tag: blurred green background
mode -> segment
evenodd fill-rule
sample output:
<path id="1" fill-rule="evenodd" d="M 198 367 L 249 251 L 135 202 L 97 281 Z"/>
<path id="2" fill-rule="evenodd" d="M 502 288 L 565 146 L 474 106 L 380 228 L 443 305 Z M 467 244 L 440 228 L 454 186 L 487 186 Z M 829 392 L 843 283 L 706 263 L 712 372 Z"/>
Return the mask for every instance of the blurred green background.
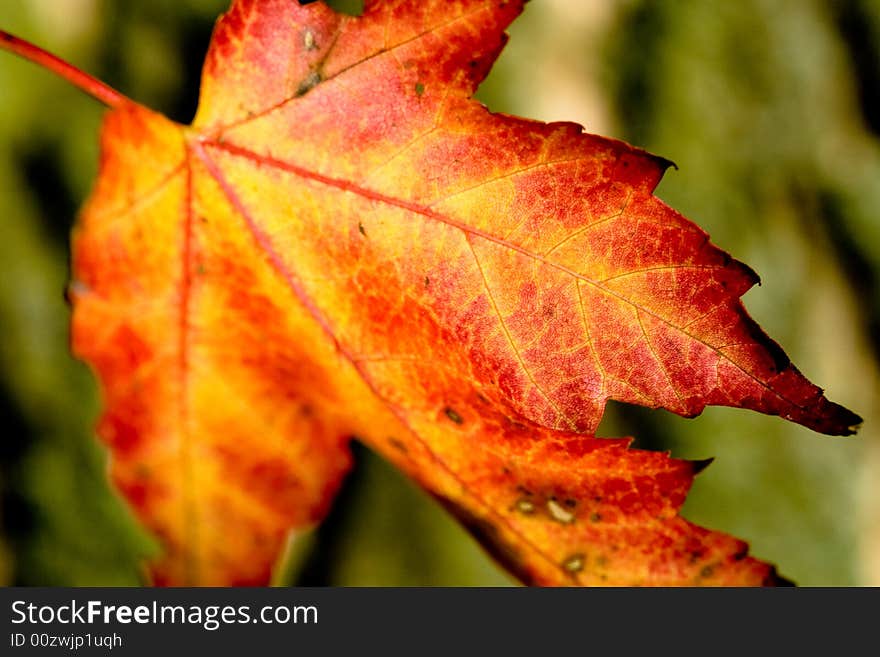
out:
<path id="1" fill-rule="evenodd" d="M 774 418 L 732 409 L 709 409 L 695 421 L 612 403 L 600 435 L 635 435 L 639 446 L 690 458 L 717 457 L 697 480 L 684 510 L 688 519 L 747 539 L 755 555 L 777 564 L 783 574 L 804 585 L 880 585 L 880 438 L 877 421 L 880 290 L 880 8 L 879 0 L 609 1 L 534 0 L 510 31 L 512 40 L 478 96 L 492 109 L 547 120 L 570 120 L 653 151 L 678 163 L 658 188 L 658 195 L 709 231 L 715 243 L 755 268 L 765 283 L 744 297 L 750 311 L 809 377 L 866 419 L 858 438 L 828 438 Z M 0 423 L 0 583 L 30 585 L 127 585 L 141 582 L 140 561 L 158 548 L 113 493 L 105 480 L 106 456 L 91 434 L 99 406 L 89 370 L 67 354 L 69 310 L 63 296 L 69 263 L 67 244 L 70 228 L 95 174 L 101 105 L 32 65 L 0 52 Z M 326 523 L 291 550 L 277 583 L 353 585 L 500 585 L 513 583 L 442 510 L 380 459 L 357 447 L 357 466 Z M 187 123 L 195 112 L 200 66 L 214 20 L 229 0 L 2 0 L 0 27 L 40 44 L 101 78 L 129 96 Z"/>

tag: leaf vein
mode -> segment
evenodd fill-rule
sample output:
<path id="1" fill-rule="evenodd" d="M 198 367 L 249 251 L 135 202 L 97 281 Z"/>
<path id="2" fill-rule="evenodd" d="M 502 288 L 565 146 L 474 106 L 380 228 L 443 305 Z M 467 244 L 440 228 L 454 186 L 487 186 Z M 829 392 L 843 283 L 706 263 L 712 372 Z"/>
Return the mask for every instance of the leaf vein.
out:
<path id="1" fill-rule="evenodd" d="M 544 255 L 538 254 L 480 229 L 466 225 L 461 221 L 414 202 L 395 198 L 374 190 L 357 186 L 344 180 L 338 179 L 286 162 L 264 156 L 237 145 L 227 140 L 220 143 L 205 139 L 203 143 L 217 149 L 289 172 L 300 177 L 361 196 L 367 199 L 397 207 L 456 228 L 467 234 L 482 238 L 544 263 L 586 283 L 607 294 L 651 316 L 691 339 L 714 351 L 762 388 L 793 407 L 804 411 L 808 410 L 805 406 L 789 398 L 725 355 L 719 349 L 676 325 L 669 320 L 627 298 L 621 294 L 607 288 L 596 281 L 563 265 L 547 259 Z"/>
<path id="2" fill-rule="evenodd" d="M 536 381 L 530 369 L 525 362 L 514 340 L 498 307 L 479 258 L 473 246 L 470 236 L 466 232 L 465 239 L 481 276 L 484 288 L 494 313 L 518 363 L 535 389 L 539 392 L 558 414 L 572 429 L 576 428 L 573 422 L 561 410 L 558 405 L 543 389 Z"/>

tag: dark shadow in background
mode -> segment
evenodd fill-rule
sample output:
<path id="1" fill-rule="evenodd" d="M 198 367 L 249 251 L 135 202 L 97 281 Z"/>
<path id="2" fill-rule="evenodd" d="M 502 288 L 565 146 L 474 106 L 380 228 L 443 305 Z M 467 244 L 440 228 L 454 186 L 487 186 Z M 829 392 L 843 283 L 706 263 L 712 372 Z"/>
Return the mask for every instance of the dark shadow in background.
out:
<path id="1" fill-rule="evenodd" d="M 874 20 L 876 13 L 869 11 L 866 5 L 869 0 L 845 0 L 829 3 L 849 59 L 855 80 L 859 104 L 866 128 L 880 138 L 880 24 Z M 819 195 L 820 215 L 838 260 L 848 280 L 860 301 L 860 308 L 864 314 L 870 342 L 875 359 L 880 360 L 880 289 L 874 264 L 866 253 L 857 235 L 851 230 L 846 218 L 845 200 L 833 190 L 823 190 Z"/>
<path id="2" fill-rule="evenodd" d="M 876 135 L 880 136 L 880 26 L 873 21 L 874 14 L 869 11 L 865 5 L 868 0 L 845 0 L 829 4 L 843 41 L 846 45 L 856 83 L 859 100 L 866 126 Z"/>

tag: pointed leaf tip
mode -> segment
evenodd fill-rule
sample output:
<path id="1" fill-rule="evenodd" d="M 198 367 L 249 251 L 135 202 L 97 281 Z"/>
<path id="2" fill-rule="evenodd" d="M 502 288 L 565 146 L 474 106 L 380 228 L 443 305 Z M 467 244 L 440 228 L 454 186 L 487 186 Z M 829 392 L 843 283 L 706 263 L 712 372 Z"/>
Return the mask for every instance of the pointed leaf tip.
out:
<path id="1" fill-rule="evenodd" d="M 701 473 L 713 463 L 716 457 L 709 457 L 709 458 L 693 460 L 690 461 L 692 468 L 692 474 L 695 476 Z"/>

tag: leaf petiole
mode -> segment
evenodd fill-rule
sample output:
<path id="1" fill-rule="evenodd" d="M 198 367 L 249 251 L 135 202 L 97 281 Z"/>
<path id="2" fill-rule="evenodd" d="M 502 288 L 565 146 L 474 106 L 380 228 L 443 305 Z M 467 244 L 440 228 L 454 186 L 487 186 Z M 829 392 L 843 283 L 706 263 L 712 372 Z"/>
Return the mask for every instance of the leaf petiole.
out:
<path id="1" fill-rule="evenodd" d="M 7 50 L 54 73 L 109 107 L 114 108 L 133 102 L 128 98 L 99 80 L 43 49 L 27 41 L 0 29 L 0 50 Z"/>

